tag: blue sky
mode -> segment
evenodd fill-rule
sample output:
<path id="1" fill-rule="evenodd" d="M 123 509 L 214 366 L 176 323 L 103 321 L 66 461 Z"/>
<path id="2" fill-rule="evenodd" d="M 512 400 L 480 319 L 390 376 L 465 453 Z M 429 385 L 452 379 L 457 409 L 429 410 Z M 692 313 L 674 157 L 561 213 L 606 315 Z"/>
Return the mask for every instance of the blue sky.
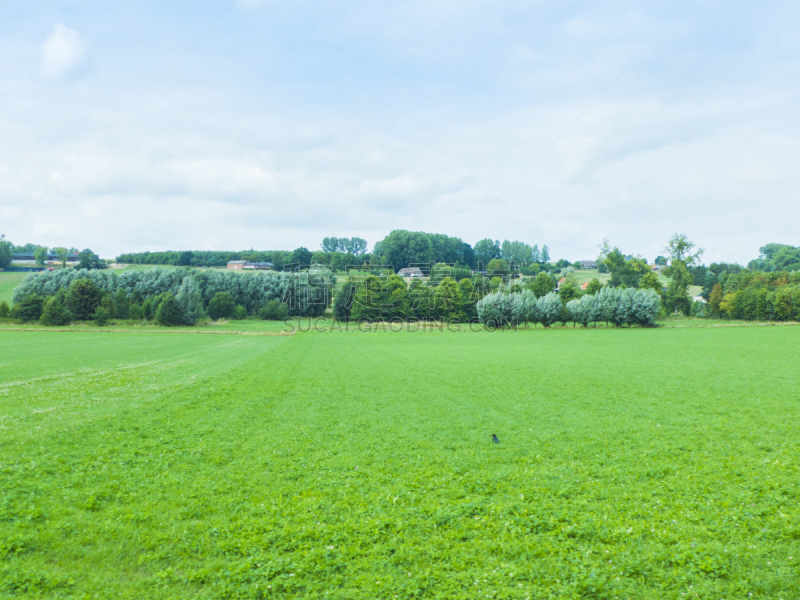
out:
<path id="1" fill-rule="evenodd" d="M 553 258 L 593 258 L 602 239 L 652 260 L 673 232 L 685 232 L 706 250 L 706 260 L 750 260 L 767 241 L 800 244 L 800 168 L 800 2 L 519 2 L 493 3 L 469 0 L 414 2 L 199 2 L 41 1 L 10 0 L 0 8 L 0 231 L 17 243 L 89 246 L 104 256 L 147 249 L 317 249 L 323 236 L 361 236 L 373 243 L 396 228 L 448 233 L 472 243 L 486 236 L 549 245 Z"/>

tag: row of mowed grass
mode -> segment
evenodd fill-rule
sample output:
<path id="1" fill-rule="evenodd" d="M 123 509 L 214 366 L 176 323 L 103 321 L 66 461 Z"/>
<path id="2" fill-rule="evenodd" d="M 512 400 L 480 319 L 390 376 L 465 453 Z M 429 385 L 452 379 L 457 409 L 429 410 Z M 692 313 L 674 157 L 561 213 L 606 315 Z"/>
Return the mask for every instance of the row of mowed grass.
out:
<path id="1" fill-rule="evenodd" d="M 739 328 L 522 330 L 490 333 L 309 333 L 291 337 L 188 335 L 141 333 L 0 332 L 0 597 L 103 598 L 800 598 L 800 477 L 799 330 L 793 327 Z"/>

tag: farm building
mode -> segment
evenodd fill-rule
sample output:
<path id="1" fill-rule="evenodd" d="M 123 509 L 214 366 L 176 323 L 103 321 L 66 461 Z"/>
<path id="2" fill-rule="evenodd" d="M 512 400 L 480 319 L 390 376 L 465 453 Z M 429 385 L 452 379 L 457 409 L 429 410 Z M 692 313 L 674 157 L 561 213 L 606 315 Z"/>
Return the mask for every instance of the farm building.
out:
<path id="1" fill-rule="evenodd" d="M 270 262 L 247 262 L 243 268 L 249 270 L 270 270 L 273 268 L 273 264 Z"/>
<path id="2" fill-rule="evenodd" d="M 252 262 L 245 260 L 235 260 L 227 262 L 227 270 L 270 270 L 273 268 L 273 264 L 269 262 Z"/>
<path id="3" fill-rule="evenodd" d="M 227 262 L 227 270 L 242 270 L 249 261 L 243 260 L 236 260 Z"/>
<path id="4" fill-rule="evenodd" d="M 416 267 L 410 267 L 408 268 L 402 268 L 398 271 L 398 275 L 405 277 L 422 277 L 423 274 L 420 268 Z"/>
<path id="5" fill-rule="evenodd" d="M 594 261 L 590 260 L 581 260 L 580 263 L 581 269 L 596 269 L 598 264 Z"/>
<path id="6" fill-rule="evenodd" d="M 35 258 L 34 254 L 14 253 L 12 257 L 12 262 L 20 263 L 29 262 L 34 262 Z M 51 253 L 46 254 L 46 262 L 56 262 L 60 264 L 61 260 L 57 254 Z M 67 255 L 66 261 L 69 263 L 75 263 L 79 261 L 79 253 L 71 253 Z"/>

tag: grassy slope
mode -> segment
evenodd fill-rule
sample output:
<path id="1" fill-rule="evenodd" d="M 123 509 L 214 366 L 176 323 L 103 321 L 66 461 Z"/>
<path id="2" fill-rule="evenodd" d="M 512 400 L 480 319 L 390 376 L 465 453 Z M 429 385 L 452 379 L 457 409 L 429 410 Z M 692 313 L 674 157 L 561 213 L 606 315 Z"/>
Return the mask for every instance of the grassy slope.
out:
<path id="1" fill-rule="evenodd" d="M 11 307 L 13 291 L 28 273 L 22 272 L 0 272 L 0 301 L 6 301 Z"/>
<path id="2" fill-rule="evenodd" d="M 798 484 L 800 345 L 794 327 L 654 330 L 565 330 L 467 334 L 316 334 L 276 337 L 106 333 L 0 332 L 4 356 L 0 372 L 0 499 L 0 595 L 65 595 L 139 598 L 196 597 L 422 598 L 719 597 L 800 597 L 800 518 Z M 497 433 L 503 443 L 491 445 L 489 434 Z"/>

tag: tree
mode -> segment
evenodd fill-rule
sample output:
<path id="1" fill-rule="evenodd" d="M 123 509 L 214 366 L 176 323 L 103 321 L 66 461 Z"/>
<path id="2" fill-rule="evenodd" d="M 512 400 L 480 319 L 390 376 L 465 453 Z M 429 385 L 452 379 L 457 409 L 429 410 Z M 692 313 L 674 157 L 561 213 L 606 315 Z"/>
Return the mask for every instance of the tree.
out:
<path id="1" fill-rule="evenodd" d="M 720 307 L 723 300 L 723 289 L 721 284 L 717 283 L 713 286 L 709 299 L 709 307 L 712 315 L 718 317 L 721 313 Z"/>
<path id="2" fill-rule="evenodd" d="M 113 297 L 115 310 L 114 314 L 117 319 L 126 319 L 130 318 L 130 299 L 124 289 L 119 289 Z"/>
<path id="3" fill-rule="evenodd" d="M 550 260 L 549 250 L 547 245 L 543 245 L 541 251 L 541 262 L 544 263 L 548 263 Z"/>
<path id="4" fill-rule="evenodd" d="M 5 239 L 0 238 L 0 268 L 4 269 L 12 264 L 13 254 L 13 244 Z"/>
<path id="5" fill-rule="evenodd" d="M 20 319 L 26 322 L 38 320 L 42 316 L 44 302 L 42 297 L 36 294 L 29 294 L 22 299 L 19 303 L 15 304 L 13 312 L 15 317 Z"/>
<path id="6" fill-rule="evenodd" d="M 493 274 L 508 275 L 510 271 L 508 262 L 502 258 L 497 258 L 490 260 L 486 268 L 486 269 L 490 275 Z"/>
<path id="7" fill-rule="evenodd" d="M 602 289 L 602 285 L 598 278 L 593 278 L 589 283 L 585 291 L 589 295 L 593 295 L 597 293 Z"/>
<path id="8" fill-rule="evenodd" d="M 667 264 L 667 259 L 663 256 L 657 256 L 653 264 L 661 266 L 666 266 Z"/>
<path id="9" fill-rule="evenodd" d="M 485 270 L 491 260 L 501 258 L 501 250 L 499 240 L 494 241 L 489 238 L 486 238 L 479 241 L 474 245 L 473 250 L 476 261 L 483 264 Z"/>
<path id="10" fill-rule="evenodd" d="M 84 278 L 74 280 L 70 285 L 67 297 L 67 306 L 75 319 L 83 321 L 91 319 L 93 314 L 102 301 L 103 295 L 103 291 L 97 287 L 91 279 Z"/>
<path id="11" fill-rule="evenodd" d="M 180 308 L 175 298 L 171 293 L 166 292 L 161 300 L 156 311 L 155 319 L 158 324 L 162 326 L 176 326 L 182 324 L 182 317 Z"/>
<path id="12" fill-rule="evenodd" d="M 360 255 L 365 253 L 367 249 L 367 241 L 359 237 L 354 237 L 350 238 L 339 238 L 340 245 L 340 249 L 355 255 Z"/>
<path id="13" fill-rule="evenodd" d="M 338 320 L 345 321 L 350 318 L 351 310 L 357 288 L 357 284 L 353 282 L 346 282 L 340 290 L 336 294 L 333 303 L 333 316 Z"/>
<path id="14" fill-rule="evenodd" d="M 8 304 L 5 300 L 1 301 L 0 302 L 0 319 L 5 319 L 9 317 L 10 313 L 10 308 Z"/>
<path id="15" fill-rule="evenodd" d="M 537 298 L 542 297 L 553 291 L 555 288 L 555 283 L 550 275 L 544 272 L 540 272 L 530 286 L 530 288 Z"/>
<path id="16" fill-rule="evenodd" d="M 291 259 L 291 263 L 297 264 L 301 267 L 307 266 L 311 264 L 312 253 L 304 247 L 300 247 L 292 252 Z"/>
<path id="17" fill-rule="evenodd" d="M 39 320 L 43 325 L 54 326 L 62 326 L 67 325 L 71 322 L 72 317 L 65 305 L 65 293 L 61 289 L 58 294 L 47 299 L 44 303 L 42 315 Z"/>
<path id="18" fill-rule="evenodd" d="M 643 259 L 637 258 L 626 258 L 616 246 L 613 250 L 605 252 L 604 264 L 611 273 L 610 285 L 614 287 L 624 286 L 627 287 L 638 287 L 641 277 L 652 270 Z"/>
<path id="19" fill-rule="evenodd" d="M 339 247 L 339 241 L 337 237 L 325 237 L 321 244 L 321 249 L 325 252 L 337 252 Z"/>
<path id="20" fill-rule="evenodd" d="M 259 311 L 258 315 L 263 320 L 283 320 L 287 318 L 289 313 L 288 306 L 276 300 L 269 300 Z"/>
<path id="21" fill-rule="evenodd" d="M 78 268 L 90 270 L 93 269 L 106 269 L 106 263 L 100 259 L 98 255 L 94 253 L 89 249 L 85 249 L 79 253 L 79 263 Z"/>
<path id="22" fill-rule="evenodd" d="M 189 277 L 184 279 L 177 291 L 175 298 L 181 314 L 181 319 L 183 324 L 192 326 L 205 316 L 202 297 L 200 287 L 195 277 Z"/>
<path id="23" fill-rule="evenodd" d="M 57 255 L 62 264 L 62 268 L 65 268 L 67 259 L 68 259 L 69 253 L 68 249 L 61 247 L 53 247 L 53 253 Z"/>
<path id="24" fill-rule="evenodd" d="M 34 256 L 36 264 L 43 266 L 46 260 L 48 252 L 46 247 L 37 246 L 34 252 Z"/>
<path id="25" fill-rule="evenodd" d="M 519 241 L 512 241 L 504 240 L 501 246 L 502 258 L 509 262 L 514 264 L 518 268 L 524 267 L 532 262 L 533 258 L 533 249 L 526 243 Z"/>
<path id="26" fill-rule="evenodd" d="M 178 264 L 182 266 L 188 266 L 192 264 L 192 260 L 194 257 L 194 253 L 191 251 L 184 251 L 179 254 Z"/>
<path id="27" fill-rule="evenodd" d="M 111 317 L 109 310 L 102 306 L 98 306 L 92 315 L 92 319 L 96 325 L 101 326 L 105 326 Z"/>
<path id="28" fill-rule="evenodd" d="M 665 304 L 668 311 L 677 313 L 679 311 L 688 316 L 691 309 L 691 301 L 688 294 L 688 289 L 692 282 L 692 277 L 683 260 L 675 258 L 669 268 L 663 271 L 672 278 L 664 294 Z"/>
<path id="29" fill-rule="evenodd" d="M 582 294 L 579 286 L 572 282 L 566 282 L 560 286 L 559 293 L 563 304 L 565 305 L 571 300 L 580 298 Z"/>
<path id="30" fill-rule="evenodd" d="M 639 281 L 639 289 L 651 289 L 655 291 L 660 294 L 662 291 L 663 287 L 656 273 L 651 270 L 643 275 Z"/>
<path id="31" fill-rule="evenodd" d="M 381 241 L 381 250 L 385 259 L 385 264 L 392 266 L 395 271 L 407 267 L 411 264 L 429 264 L 436 261 L 432 241 L 427 234 L 420 232 L 413 232 L 402 230 L 394 230 Z"/>
<path id="32" fill-rule="evenodd" d="M 695 244 L 689 240 L 685 234 L 679 234 L 675 233 L 662 250 L 670 257 L 672 261 L 682 261 L 687 267 L 699 263 L 700 258 L 704 252 L 703 248 L 698 248 L 693 254 L 692 251 L 695 247 Z"/>
<path id="33" fill-rule="evenodd" d="M 539 320 L 544 327 L 548 327 L 560 319 L 562 308 L 562 304 L 558 294 L 554 292 L 551 292 L 538 298 L 536 302 Z"/>
<path id="34" fill-rule="evenodd" d="M 214 321 L 221 319 L 231 317 L 235 310 L 236 305 L 231 294 L 227 292 L 217 292 L 209 303 L 208 310 L 209 315 Z"/>

